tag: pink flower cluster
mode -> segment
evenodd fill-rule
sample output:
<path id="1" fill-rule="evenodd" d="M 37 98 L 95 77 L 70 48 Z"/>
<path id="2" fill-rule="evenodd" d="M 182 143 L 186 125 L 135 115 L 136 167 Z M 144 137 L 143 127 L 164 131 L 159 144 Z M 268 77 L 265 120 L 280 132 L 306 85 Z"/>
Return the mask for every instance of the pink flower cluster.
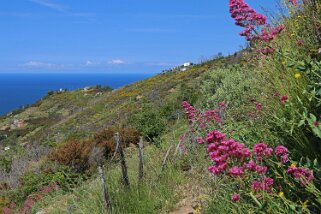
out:
<path id="1" fill-rule="evenodd" d="M 207 135 L 206 140 L 209 144 L 207 149 L 211 158 L 215 163 L 214 165 L 209 167 L 208 170 L 214 174 L 219 174 L 224 171 L 228 169 L 228 170 L 230 175 L 234 177 L 244 174 L 244 168 L 235 166 L 228 168 L 228 164 L 232 162 L 233 159 L 238 159 L 239 161 L 243 161 L 251 156 L 251 151 L 245 147 L 245 145 L 238 142 L 232 139 L 226 141 L 225 135 L 217 130 L 211 132 Z"/>
<path id="2" fill-rule="evenodd" d="M 269 158 L 271 155 L 273 151 L 273 149 L 268 147 L 265 143 L 259 143 L 255 145 L 254 146 L 253 152 L 257 160 L 262 160 L 265 156 L 265 158 Z"/>
<path id="3" fill-rule="evenodd" d="M 215 130 L 208 133 L 206 138 L 206 142 L 209 143 L 207 150 L 211 159 L 214 161 L 214 165 L 208 167 L 209 172 L 216 174 L 226 173 L 232 177 L 242 176 L 246 171 L 253 171 L 260 175 L 261 179 L 252 181 L 252 189 L 256 191 L 262 190 L 269 192 L 274 182 L 272 178 L 266 176 L 268 172 L 268 167 L 264 165 L 266 159 L 272 158 L 273 153 L 278 159 L 279 157 L 282 164 L 288 162 L 288 150 L 286 147 L 279 145 L 274 150 L 262 142 L 255 145 L 254 144 L 253 151 L 249 150 L 246 146 L 232 139 L 227 140 L 225 134 L 217 130 Z M 287 174 L 291 174 L 304 185 L 313 180 L 313 171 L 306 168 L 291 167 L 287 170 Z M 250 159 L 252 157 L 255 159 Z M 250 160 L 246 162 L 249 158 Z"/>
<path id="4" fill-rule="evenodd" d="M 241 197 L 240 198 L 240 194 L 235 194 L 231 196 L 231 200 L 234 202 L 235 202 L 239 201 Z"/>
<path id="5" fill-rule="evenodd" d="M 252 152 L 246 148 L 244 144 L 239 143 L 232 139 L 226 141 L 225 135 L 219 131 L 216 130 L 211 132 L 207 135 L 206 142 L 211 143 L 208 147 L 208 151 L 211 158 L 215 163 L 214 165 L 209 167 L 208 169 L 211 173 L 215 174 L 219 174 L 225 171 L 232 177 L 237 177 L 243 175 L 245 172 L 245 170 L 254 171 L 260 174 L 266 174 L 268 170 L 268 167 L 259 165 L 253 160 L 251 160 L 247 163 L 244 161 L 252 156 Z M 273 149 L 268 147 L 265 143 L 259 143 L 254 146 L 253 152 L 253 156 L 259 161 L 264 158 L 268 158 L 273 154 Z M 268 177 L 264 176 L 262 181 L 256 180 L 252 182 L 252 188 L 256 191 L 260 190 L 269 191 L 273 184 L 273 179 Z M 278 154 L 285 153 L 283 147 L 279 147 L 275 152 Z M 229 166 L 238 161 L 241 166 Z M 232 201 L 234 201 L 233 198 L 232 196 Z"/>
<path id="6" fill-rule="evenodd" d="M 288 174 L 293 175 L 293 176 L 296 180 L 300 181 L 303 186 L 310 182 L 314 179 L 313 171 L 307 168 L 301 167 L 299 167 L 291 166 L 287 171 Z"/>
<path id="7" fill-rule="evenodd" d="M 222 112 L 226 109 L 226 105 L 223 101 L 219 103 L 219 108 L 217 109 L 211 110 L 205 111 L 207 112 L 202 113 L 197 109 L 188 103 L 189 102 L 184 101 L 182 104 L 188 119 L 190 125 L 193 125 L 195 121 L 197 125 L 197 128 L 199 128 L 203 130 L 207 128 L 207 124 L 211 122 L 215 122 L 221 126 L 223 125 L 223 121 L 221 117 Z"/>
<path id="8" fill-rule="evenodd" d="M 270 159 L 277 159 L 280 164 L 286 164 L 289 160 L 288 149 L 281 145 L 277 146 L 274 150 L 265 143 L 261 142 L 254 145 L 253 150 L 248 149 L 244 144 L 240 143 L 233 139 L 228 139 L 225 134 L 218 130 L 214 130 L 207 133 L 205 137 L 197 137 L 197 143 L 201 144 L 207 143 L 207 149 L 209 156 L 214 163 L 213 165 L 208 167 L 208 171 L 217 175 L 223 173 L 232 177 L 238 177 L 243 176 L 243 178 L 248 178 L 253 176 L 247 176 L 251 171 L 257 173 L 250 175 L 255 175 L 256 179 L 251 180 L 251 186 L 254 191 L 263 191 L 270 192 L 274 184 L 273 171 L 269 170 L 269 164 L 273 164 L 276 162 Z M 293 175 L 294 179 L 299 180 L 303 186 L 304 185 L 313 180 L 313 171 L 306 168 L 289 167 L 287 171 L 288 175 Z M 287 96 L 280 97 L 280 93 L 275 93 L 274 96 L 279 97 L 282 103 L 288 100 Z M 239 194 L 234 194 L 230 199 L 235 202 L 239 200 Z M 262 108 L 261 103 L 257 103 L 254 101 L 258 110 Z M 197 119 L 192 122 L 199 122 L 204 120 Z M 198 118 L 203 118 L 201 114 L 197 113 Z M 203 115 L 212 115 L 212 113 L 206 113 Z M 210 112 L 217 112 L 215 111 L 207 111 Z"/>
<path id="9" fill-rule="evenodd" d="M 288 99 L 288 96 L 284 95 L 285 96 L 281 96 L 280 99 L 281 103 L 284 104 L 288 101 L 289 97 Z"/>
<path id="10" fill-rule="evenodd" d="M 267 192 L 271 190 L 271 188 L 273 185 L 274 181 L 273 179 L 268 177 L 265 177 L 261 180 L 263 181 L 255 180 L 253 181 L 251 186 L 254 191 L 261 191 L 259 190 L 267 191 Z"/>
<path id="11" fill-rule="evenodd" d="M 229 5 L 230 11 L 232 18 L 234 18 L 236 22 L 236 25 L 238 25 L 242 27 L 247 27 L 247 29 L 245 30 L 252 31 L 253 26 L 262 25 L 266 24 L 266 20 L 267 20 L 265 16 L 256 12 L 253 8 L 249 7 L 249 5 L 242 0 L 229 0 Z"/>
<path id="12" fill-rule="evenodd" d="M 256 103 L 256 109 L 260 111 L 263 110 L 263 104 L 261 103 Z"/>
<path id="13" fill-rule="evenodd" d="M 277 146 L 275 149 L 275 155 L 279 157 L 281 157 L 281 161 L 283 164 L 288 162 L 288 157 L 289 157 L 288 153 L 288 149 L 286 147 L 282 146 Z"/>
<path id="14" fill-rule="evenodd" d="M 264 55 L 269 55 L 274 53 L 275 52 L 275 48 L 271 47 L 265 47 L 261 49 L 261 53 Z"/>
<path id="15" fill-rule="evenodd" d="M 206 113 L 199 115 L 202 117 L 200 118 L 202 122 L 203 123 L 214 121 L 219 124 L 222 125 L 223 125 L 223 122 L 221 118 L 220 111 L 222 110 L 218 109 L 214 109 L 216 110 L 209 110 L 205 112 Z"/>
<path id="16" fill-rule="evenodd" d="M 229 5 L 231 16 L 236 22 L 235 24 L 245 28 L 240 34 L 241 36 L 245 36 L 248 41 L 263 41 L 265 42 L 272 41 L 285 27 L 281 25 L 281 26 L 272 27 L 271 25 L 267 24 L 267 18 L 263 15 L 258 13 L 252 8 L 243 0 L 230 0 Z M 267 55 L 274 52 L 276 50 L 270 47 L 268 48 L 264 48 L 260 51 L 264 54 Z"/>
<path id="17" fill-rule="evenodd" d="M 199 111 L 187 102 L 185 100 L 182 104 L 182 105 L 184 109 L 186 114 L 187 114 L 188 120 L 191 124 L 194 121 L 195 117 L 198 112 Z"/>
<path id="18" fill-rule="evenodd" d="M 298 1 L 296 0 L 289 0 L 291 4 L 296 5 L 298 5 Z"/>
<path id="19" fill-rule="evenodd" d="M 267 25 L 267 27 L 262 29 L 260 35 L 257 37 L 254 38 L 257 39 L 267 42 L 274 40 L 277 35 L 285 29 L 285 26 L 282 25 L 280 26 L 273 27 L 269 25 Z"/>
<path id="20" fill-rule="evenodd" d="M 206 138 L 206 142 L 210 143 L 221 142 L 226 139 L 226 138 L 225 134 L 220 132 L 221 131 L 215 130 L 213 131 L 212 131 L 208 133 Z"/>

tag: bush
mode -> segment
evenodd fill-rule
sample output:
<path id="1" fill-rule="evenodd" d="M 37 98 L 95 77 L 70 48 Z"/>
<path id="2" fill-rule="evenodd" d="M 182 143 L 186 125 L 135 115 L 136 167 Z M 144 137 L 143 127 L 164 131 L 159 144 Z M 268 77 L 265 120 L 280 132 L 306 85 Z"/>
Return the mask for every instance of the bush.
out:
<path id="1" fill-rule="evenodd" d="M 63 144 L 59 146 L 54 150 L 48 156 L 51 161 L 56 161 L 61 164 L 66 166 L 73 167 L 78 172 L 93 171 L 98 164 L 100 164 L 112 154 L 114 153 L 115 149 L 114 134 L 119 131 L 123 145 L 123 146 L 127 146 L 132 143 L 133 144 L 137 144 L 139 140 L 139 133 L 132 129 L 126 129 L 108 128 L 96 134 L 92 139 L 80 141 L 78 140 L 70 140 Z"/>
<path id="2" fill-rule="evenodd" d="M 151 106 L 145 106 L 142 110 L 141 112 L 134 114 L 130 120 L 130 123 L 140 132 L 146 137 L 151 140 L 153 140 L 160 136 L 166 129 L 167 124 L 167 120 L 166 119 L 160 112 L 153 107 Z"/>
<path id="3" fill-rule="evenodd" d="M 57 166 L 53 163 L 45 162 L 41 167 L 40 171 L 36 173 L 34 171 L 30 171 L 23 174 L 20 178 L 20 185 L 15 189 L 9 190 L 8 188 L 5 196 L 9 199 L 8 200 L 17 204 L 21 204 L 27 197 L 37 192 L 44 187 L 54 184 L 58 186 L 61 190 L 65 191 L 69 191 L 77 185 L 83 180 L 84 180 L 84 176 L 77 173 L 69 167 L 61 166 Z"/>

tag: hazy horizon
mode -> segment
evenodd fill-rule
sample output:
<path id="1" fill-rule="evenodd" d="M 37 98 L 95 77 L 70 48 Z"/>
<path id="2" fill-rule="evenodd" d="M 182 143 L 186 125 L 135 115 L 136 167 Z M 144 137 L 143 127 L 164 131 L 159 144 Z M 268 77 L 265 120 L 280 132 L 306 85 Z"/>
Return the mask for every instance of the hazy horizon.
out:
<path id="1" fill-rule="evenodd" d="M 133 2 L 129 0 L 118 1 L 112 0 L 107 2 L 103 0 L 82 1 L 60 0 L 11 0 L 0 2 L 0 22 L 3 28 L 0 38 L 0 72 L 87 72 L 157 72 L 180 65 L 185 62 L 189 61 L 197 63 L 205 58 L 209 58 L 220 52 L 226 55 L 236 52 L 246 41 L 237 34 L 241 31 L 230 17 L 227 1 L 179 1 L 159 0 L 155 1 L 143 0 Z M 257 8 L 261 6 L 271 8 L 274 3 L 257 0 L 250 0 L 249 4 Z"/>

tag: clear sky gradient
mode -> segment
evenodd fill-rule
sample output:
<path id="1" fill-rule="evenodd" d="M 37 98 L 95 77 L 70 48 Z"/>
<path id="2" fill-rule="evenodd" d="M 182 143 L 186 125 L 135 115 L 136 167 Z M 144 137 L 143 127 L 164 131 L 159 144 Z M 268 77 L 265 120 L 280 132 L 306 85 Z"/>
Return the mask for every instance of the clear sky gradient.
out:
<path id="1" fill-rule="evenodd" d="M 226 55 L 239 50 L 241 45 L 246 41 L 237 34 L 241 31 L 230 17 L 228 10 L 228 0 L 0 0 L 0 72 L 158 72 L 164 69 L 175 66 L 187 61 L 197 62 L 202 58 L 208 58 L 220 52 Z M 260 6 L 267 8 L 273 7 L 273 1 L 259 0 L 247 0 L 249 4 L 260 11 Z"/>

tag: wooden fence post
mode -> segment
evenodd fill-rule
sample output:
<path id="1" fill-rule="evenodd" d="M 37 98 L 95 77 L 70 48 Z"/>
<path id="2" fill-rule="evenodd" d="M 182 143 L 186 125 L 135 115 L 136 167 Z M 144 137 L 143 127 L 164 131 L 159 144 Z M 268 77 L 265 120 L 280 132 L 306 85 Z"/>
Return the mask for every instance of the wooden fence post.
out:
<path id="1" fill-rule="evenodd" d="M 162 163 L 161 170 L 159 176 L 160 177 L 161 176 L 163 171 L 165 167 L 169 156 L 172 148 L 173 146 L 173 144 L 171 144 L 168 150 L 167 151 L 167 152 Z"/>
<path id="2" fill-rule="evenodd" d="M 98 170 L 99 174 L 102 187 L 103 191 L 103 199 L 105 208 L 108 214 L 112 214 L 112 209 L 110 201 L 110 198 L 107 190 L 105 181 L 104 176 L 103 168 L 100 166 L 99 165 Z"/>
<path id="3" fill-rule="evenodd" d="M 130 185 L 128 175 L 126 162 L 125 157 L 121 143 L 121 141 L 119 133 L 116 133 L 114 137 L 115 137 L 116 145 L 116 150 L 118 147 L 118 152 L 120 156 L 122 172 L 123 180 L 123 182 L 125 186 L 129 186 Z"/>
<path id="4" fill-rule="evenodd" d="M 139 159 L 138 174 L 139 177 L 138 178 L 139 182 L 142 182 L 143 180 L 144 173 L 143 170 L 143 137 L 140 137 L 140 140 L 138 144 L 138 155 Z"/>
<path id="5" fill-rule="evenodd" d="M 174 156 L 176 156 L 180 147 L 181 143 L 180 141 L 179 141 L 176 147 L 175 151 Z"/>

